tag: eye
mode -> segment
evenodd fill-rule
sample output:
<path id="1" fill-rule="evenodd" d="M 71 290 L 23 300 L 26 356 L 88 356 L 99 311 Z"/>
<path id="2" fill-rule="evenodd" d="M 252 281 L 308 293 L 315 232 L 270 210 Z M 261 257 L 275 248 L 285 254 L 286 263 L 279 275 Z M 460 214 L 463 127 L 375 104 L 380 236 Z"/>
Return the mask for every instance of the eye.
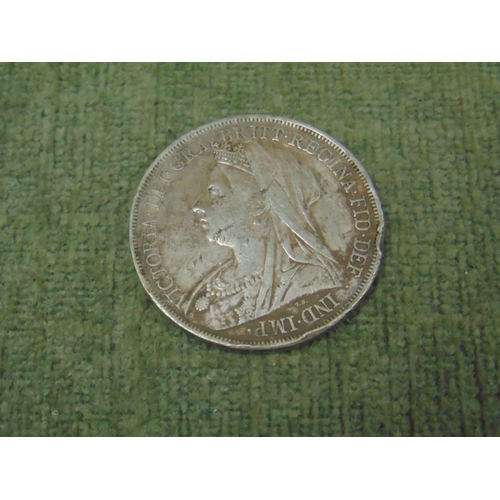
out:
<path id="1" fill-rule="evenodd" d="M 208 186 L 208 193 L 211 199 L 217 199 L 223 197 L 222 193 L 218 187 L 212 184 Z"/>

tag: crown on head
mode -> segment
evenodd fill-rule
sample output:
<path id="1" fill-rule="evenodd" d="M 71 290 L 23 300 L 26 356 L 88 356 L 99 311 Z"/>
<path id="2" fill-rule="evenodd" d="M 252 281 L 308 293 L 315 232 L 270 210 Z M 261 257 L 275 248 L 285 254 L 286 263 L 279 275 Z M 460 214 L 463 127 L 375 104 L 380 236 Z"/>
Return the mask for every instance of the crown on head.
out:
<path id="1" fill-rule="evenodd" d="M 232 166 L 250 174 L 252 173 L 251 168 L 245 153 L 245 148 L 243 144 L 232 145 L 226 142 L 222 144 L 214 143 L 212 145 L 214 149 L 213 153 L 216 160 L 220 163 Z"/>

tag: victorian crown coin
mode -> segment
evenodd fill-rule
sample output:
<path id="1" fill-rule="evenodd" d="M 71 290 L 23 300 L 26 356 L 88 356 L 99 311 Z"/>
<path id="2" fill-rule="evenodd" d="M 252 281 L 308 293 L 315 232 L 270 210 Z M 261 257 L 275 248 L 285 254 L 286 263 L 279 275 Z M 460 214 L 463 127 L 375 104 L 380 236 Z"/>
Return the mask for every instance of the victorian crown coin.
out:
<path id="1" fill-rule="evenodd" d="M 223 119 L 203 126 L 181 137 L 160 154 L 143 177 L 133 202 L 130 221 L 130 241 L 134 264 L 147 294 L 166 315 L 184 329 L 205 340 L 226 347 L 248 350 L 265 350 L 289 347 L 309 341 L 342 320 L 360 301 L 370 288 L 380 266 L 384 221 L 379 198 L 364 168 L 351 152 L 324 132 L 295 120 L 270 116 L 250 115 Z"/>

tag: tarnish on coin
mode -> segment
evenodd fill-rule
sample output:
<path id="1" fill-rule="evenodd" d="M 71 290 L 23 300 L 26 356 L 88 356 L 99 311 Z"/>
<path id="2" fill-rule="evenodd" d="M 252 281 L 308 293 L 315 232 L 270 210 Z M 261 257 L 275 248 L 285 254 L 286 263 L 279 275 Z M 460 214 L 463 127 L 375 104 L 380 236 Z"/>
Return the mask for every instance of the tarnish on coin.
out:
<path id="1" fill-rule="evenodd" d="M 184 329 L 203 339 L 222 346 L 245 350 L 264 350 L 288 347 L 308 341 L 340 321 L 354 308 L 370 288 L 380 265 L 383 216 L 378 196 L 363 166 L 345 147 L 318 129 L 290 119 L 250 114 L 224 119 L 203 126 L 183 136 L 157 157 L 142 180 L 132 206 L 130 225 L 130 241 L 134 263 L 145 290 L 161 310 Z"/>

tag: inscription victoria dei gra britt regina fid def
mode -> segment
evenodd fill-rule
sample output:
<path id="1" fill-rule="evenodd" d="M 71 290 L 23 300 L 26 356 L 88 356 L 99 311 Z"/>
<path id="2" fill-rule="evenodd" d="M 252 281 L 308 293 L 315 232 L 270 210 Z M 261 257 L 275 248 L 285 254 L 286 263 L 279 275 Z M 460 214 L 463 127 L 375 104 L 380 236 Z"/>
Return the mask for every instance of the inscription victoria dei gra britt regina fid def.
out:
<path id="1" fill-rule="evenodd" d="M 203 126 L 183 136 L 161 153 L 143 177 L 133 203 L 130 222 L 130 236 L 133 259 L 142 283 L 149 296 L 166 315 L 186 330 L 203 339 L 222 346 L 248 350 L 265 350 L 289 347 L 308 341 L 339 322 L 359 303 L 372 284 L 380 265 L 384 220 L 379 199 L 371 181 L 362 165 L 345 147 L 318 129 L 294 120 L 260 115 L 249 115 L 224 119 Z"/>

